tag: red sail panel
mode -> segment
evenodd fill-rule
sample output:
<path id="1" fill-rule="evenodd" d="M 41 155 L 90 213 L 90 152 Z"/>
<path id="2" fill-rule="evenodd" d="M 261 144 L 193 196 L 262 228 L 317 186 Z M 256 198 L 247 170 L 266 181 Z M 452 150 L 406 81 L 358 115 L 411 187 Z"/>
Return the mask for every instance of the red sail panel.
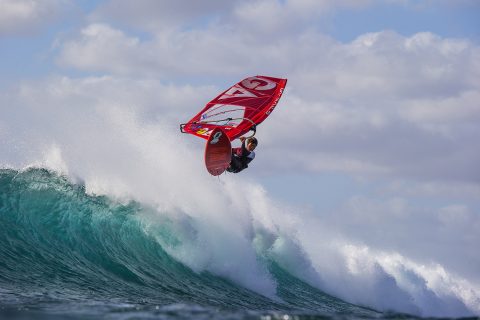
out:
<path id="1" fill-rule="evenodd" d="M 196 115 L 186 123 L 181 126 L 182 132 L 190 133 L 207 140 L 215 128 L 219 127 L 226 133 L 231 141 L 245 134 L 251 129 L 253 125 L 257 125 L 264 121 L 270 114 L 276 106 L 281 96 L 288 80 L 264 76 L 253 76 L 245 79 L 232 86 L 210 102 Z"/>

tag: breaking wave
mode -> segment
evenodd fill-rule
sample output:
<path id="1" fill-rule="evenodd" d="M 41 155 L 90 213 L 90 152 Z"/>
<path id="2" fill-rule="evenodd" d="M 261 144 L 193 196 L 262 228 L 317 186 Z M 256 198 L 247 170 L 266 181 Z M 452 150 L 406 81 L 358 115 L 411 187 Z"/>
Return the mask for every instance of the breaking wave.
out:
<path id="1" fill-rule="evenodd" d="M 194 214 L 181 210 L 86 192 L 85 186 L 51 170 L 37 168 L 23 170 L 0 169 L 0 300 L 3 314 L 15 315 L 19 312 L 36 312 L 47 310 L 52 314 L 108 314 L 113 317 L 127 313 L 141 317 L 145 314 L 160 314 L 167 318 L 199 316 L 223 318 L 233 312 L 239 317 L 269 315 L 273 318 L 287 314 L 295 317 L 310 316 L 383 318 L 390 311 L 431 316 L 465 316 L 474 314 L 479 295 L 468 284 L 454 278 L 441 269 L 423 269 L 399 255 L 387 255 L 373 252 L 367 248 L 324 241 L 330 235 L 311 220 L 313 230 L 300 223 L 304 219 L 260 201 L 264 196 L 261 189 L 251 191 L 257 194 L 255 211 L 249 216 L 234 203 L 225 207 L 237 215 L 246 215 L 232 219 L 229 213 L 223 219 L 213 220 L 208 215 Z M 274 219 L 261 210 L 276 210 Z M 315 256 L 312 250 L 322 253 L 321 257 Z M 228 190 L 228 181 L 222 186 Z"/>

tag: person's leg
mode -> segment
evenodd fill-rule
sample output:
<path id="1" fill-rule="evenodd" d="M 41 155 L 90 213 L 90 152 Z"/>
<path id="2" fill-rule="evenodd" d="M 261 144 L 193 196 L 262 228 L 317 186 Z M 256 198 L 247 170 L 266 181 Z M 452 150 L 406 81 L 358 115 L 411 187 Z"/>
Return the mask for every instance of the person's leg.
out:
<path id="1" fill-rule="evenodd" d="M 235 173 L 238 172 L 238 171 L 241 166 L 240 160 L 235 156 L 233 154 L 232 156 L 230 165 L 226 170 L 229 172 Z"/>

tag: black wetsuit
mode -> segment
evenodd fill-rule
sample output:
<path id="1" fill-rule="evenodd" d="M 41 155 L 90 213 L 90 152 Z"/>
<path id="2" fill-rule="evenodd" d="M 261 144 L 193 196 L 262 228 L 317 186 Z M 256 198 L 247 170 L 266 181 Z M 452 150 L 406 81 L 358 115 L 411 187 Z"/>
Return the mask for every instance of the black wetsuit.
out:
<path id="1" fill-rule="evenodd" d="M 230 166 L 227 169 L 228 172 L 237 173 L 247 168 L 249 163 L 254 159 L 255 155 L 254 151 L 250 152 L 248 151 L 245 146 L 245 141 L 243 141 L 241 147 L 237 148 L 232 148 L 232 154 Z"/>

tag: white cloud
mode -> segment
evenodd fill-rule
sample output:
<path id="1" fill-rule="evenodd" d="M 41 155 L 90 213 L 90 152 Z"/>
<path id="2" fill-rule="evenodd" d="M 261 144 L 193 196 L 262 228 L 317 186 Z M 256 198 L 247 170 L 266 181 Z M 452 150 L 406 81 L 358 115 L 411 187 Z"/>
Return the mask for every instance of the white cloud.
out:
<path id="1" fill-rule="evenodd" d="M 405 37 L 391 31 L 366 34 L 347 44 L 342 44 L 311 30 L 301 30 L 296 38 L 288 37 L 278 43 L 267 39 L 262 43 L 262 34 L 250 34 L 241 28 L 222 32 L 212 28 L 170 32 L 146 41 L 104 24 L 92 24 L 82 30 L 79 38 L 72 38 L 64 43 L 59 60 L 60 64 L 85 70 L 140 77 L 156 77 L 166 80 L 177 79 L 182 76 L 218 75 L 232 78 L 258 73 L 290 78 L 285 96 L 269 121 L 259 129 L 259 137 L 266 140 L 266 159 L 283 158 L 282 168 L 320 172 L 333 169 L 338 171 L 406 176 L 429 180 L 479 181 L 480 177 L 477 169 L 480 153 L 472 147 L 480 135 L 480 130 L 476 124 L 480 118 L 480 108 L 477 102 L 480 97 L 478 86 L 480 79 L 480 49 L 468 40 L 444 39 L 430 33 L 420 33 Z M 296 145 L 296 152 L 285 154 L 284 146 L 281 142 Z M 263 6 L 282 6 L 275 2 L 259 2 Z M 269 169 L 275 169 L 277 163 L 268 163 Z"/>
<path id="2" fill-rule="evenodd" d="M 0 0 L 0 35 L 34 34 L 40 29 L 56 20 L 59 16 L 60 13 L 70 6 L 70 0 Z"/>
<path id="3" fill-rule="evenodd" d="M 194 2 L 182 0 L 168 0 L 164 1 L 146 0 L 140 0 L 133 3 L 127 0 L 116 0 L 114 1 L 108 1 L 100 6 L 91 14 L 89 18 L 91 22 L 110 22 L 130 25 L 141 30 L 145 30 L 154 34 L 158 33 L 204 25 L 206 19 L 215 17 L 218 14 L 227 12 L 240 1 L 232 1 L 210 0 L 198 2 Z"/>
<path id="4" fill-rule="evenodd" d="M 139 65 L 139 60 L 146 59 L 146 54 L 142 54 L 142 58 L 138 59 L 136 53 L 141 51 L 139 40 L 136 38 L 126 36 L 123 32 L 102 24 L 93 24 L 83 29 L 80 34 L 80 38 L 76 41 L 70 42 L 66 42 L 63 47 L 63 53 L 59 59 L 59 63 L 64 64 L 80 69 L 95 71 L 106 71 L 121 74 L 130 70 L 134 67 Z M 153 59 L 150 63 L 154 63 Z"/>
<path id="5" fill-rule="evenodd" d="M 343 0 L 334 2 L 326 0 L 315 1 L 309 0 L 278 1 L 274 0 L 234 1 L 208 0 L 200 2 L 194 2 L 183 0 L 169 0 L 165 1 L 143 0 L 137 1 L 133 4 L 126 0 L 107 1 L 90 15 L 90 22 L 110 22 L 114 24 L 129 24 L 138 29 L 150 32 L 154 34 L 160 34 L 164 32 L 207 28 L 212 25 L 218 28 L 222 27 L 222 33 L 232 28 L 241 28 L 245 31 L 256 31 L 263 35 L 267 31 L 277 34 L 282 31 L 297 30 L 296 24 L 303 25 L 307 24 L 337 8 L 352 8 L 367 6 L 373 2 L 369 0 Z"/>
<path id="6" fill-rule="evenodd" d="M 453 197 L 462 201 L 465 201 L 469 199 L 480 199 L 480 186 L 477 182 L 467 183 L 462 182 L 458 183 L 450 181 L 442 182 L 436 181 L 412 184 L 404 180 L 397 180 L 391 182 L 388 186 L 384 187 L 386 192 L 387 191 L 392 194 L 403 195 L 407 197 L 416 197 L 414 196 L 430 198 L 446 198 Z"/>

